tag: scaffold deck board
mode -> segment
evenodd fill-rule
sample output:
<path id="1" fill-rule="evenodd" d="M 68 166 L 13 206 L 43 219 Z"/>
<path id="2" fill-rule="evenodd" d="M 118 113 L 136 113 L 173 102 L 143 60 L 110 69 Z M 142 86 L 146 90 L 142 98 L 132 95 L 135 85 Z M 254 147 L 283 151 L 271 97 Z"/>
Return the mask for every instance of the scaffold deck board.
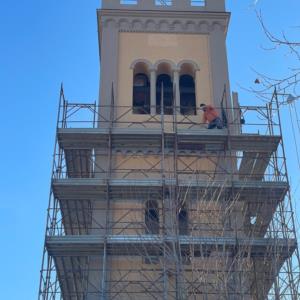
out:
<path id="1" fill-rule="evenodd" d="M 156 255 L 160 255 L 163 248 L 164 243 L 178 243 L 183 252 L 189 251 L 194 245 L 195 255 L 201 256 L 205 253 L 215 251 L 231 251 L 235 253 L 239 251 L 250 254 L 253 257 L 257 257 L 270 258 L 279 257 L 284 260 L 291 256 L 297 246 L 296 240 L 292 239 L 243 238 L 227 237 L 211 237 L 173 236 L 169 236 L 165 237 L 153 235 L 122 235 L 116 236 L 112 235 L 102 236 L 87 235 L 85 236 L 63 236 L 47 237 L 47 249 L 50 255 L 55 256 L 75 256 L 98 255 L 103 253 L 104 243 L 107 243 L 109 253 L 112 255 L 138 255 L 145 251 L 149 254 Z M 201 248 L 203 251 L 201 254 Z"/>
<path id="2" fill-rule="evenodd" d="M 281 138 L 278 136 L 271 136 L 255 134 L 247 134 L 229 135 L 227 130 L 210 130 L 204 129 L 198 130 L 187 129 L 183 130 L 179 130 L 177 134 L 179 148 L 185 149 L 189 148 L 192 150 L 214 150 L 212 149 L 226 150 L 230 149 L 240 151 L 272 152 L 276 150 Z M 109 130 L 105 128 L 66 128 L 62 129 L 58 129 L 58 141 L 62 149 L 88 149 L 99 148 L 107 149 L 108 145 Z M 162 133 L 160 129 L 153 129 L 113 128 L 111 132 L 112 138 L 112 147 L 128 149 L 142 147 L 159 148 L 161 145 Z M 168 131 L 164 133 L 166 146 L 174 144 L 174 132 Z"/>
<path id="3" fill-rule="evenodd" d="M 92 178 L 88 179 L 80 178 L 81 179 L 70 178 L 68 179 L 56 179 L 52 180 L 52 186 L 55 197 L 59 199 L 72 200 L 80 199 L 87 200 L 93 200 L 104 201 L 107 191 L 109 187 L 109 192 L 112 199 L 117 199 L 122 196 L 127 195 L 129 198 L 134 196 L 139 197 L 144 194 L 156 193 L 157 194 L 162 193 L 162 185 L 172 186 L 176 186 L 176 180 L 168 179 L 164 180 L 156 179 L 141 180 L 129 179 L 113 179 L 109 180 Z M 213 192 L 218 190 L 222 193 L 226 194 L 230 193 L 238 201 L 247 201 L 256 203 L 273 202 L 278 203 L 283 199 L 288 188 L 288 184 L 284 182 L 245 181 L 235 181 L 231 182 L 221 181 L 212 181 L 214 182 L 191 180 L 182 180 L 177 183 L 181 192 L 188 193 L 192 198 L 203 193 Z"/>

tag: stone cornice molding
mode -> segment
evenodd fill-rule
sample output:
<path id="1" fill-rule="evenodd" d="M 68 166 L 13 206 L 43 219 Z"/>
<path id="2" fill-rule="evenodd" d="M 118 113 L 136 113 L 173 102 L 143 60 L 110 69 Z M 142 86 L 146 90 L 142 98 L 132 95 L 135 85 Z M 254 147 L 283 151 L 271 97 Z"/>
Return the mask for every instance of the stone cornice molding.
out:
<path id="1" fill-rule="evenodd" d="M 167 19 L 165 18 L 174 19 L 199 19 L 197 20 L 203 19 L 207 20 L 208 19 L 218 19 L 229 20 L 231 14 L 228 12 L 188 12 L 174 11 L 170 12 L 160 11 L 159 12 L 155 11 L 137 11 L 131 10 L 133 11 L 115 10 L 104 10 L 102 9 L 97 11 L 99 17 L 111 16 L 112 17 L 120 17 L 118 18 L 125 17 L 154 18 L 160 18 Z"/>
<path id="2" fill-rule="evenodd" d="M 113 152 L 114 154 L 125 155 L 125 156 L 130 155 L 141 155 L 139 154 L 146 155 L 160 155 L 161 153 L 161 151 L 153 148 L 153 149 L 136 148 L 136 149 L 133 148 L 129 150 L 127 149 L 123 149 L 113 150 Z M 180 150 L 178 153 L 182 155 L 196 154 L 199 155 L 203 154 L 203 151 L 199 150 Z M 171 150 L 165 149 L 166 153 L 173 153 L 173 151 Z M 102 151 L 102 153 L 100 152 L 97 153 L 105 154 L 107 152 Z"/>
<path id="3" fill-rule="evenodd" d="M 230 17 L 230 13 L 225 13 L 207 12 L 203 13 L 185 12 L 186 13 L 177 12 L 168 13 L 160 12 L 161 13 L 147 11 L 143 12 L 130 11 L 102 10 L 98 12 L 99 14 L 99 25 L 103 28 L 109 27 L 118 29 L 121 32 L 152 32 L 175 33 L 208 33 L 216 30 L 220 30 L 226 34 Z"/>

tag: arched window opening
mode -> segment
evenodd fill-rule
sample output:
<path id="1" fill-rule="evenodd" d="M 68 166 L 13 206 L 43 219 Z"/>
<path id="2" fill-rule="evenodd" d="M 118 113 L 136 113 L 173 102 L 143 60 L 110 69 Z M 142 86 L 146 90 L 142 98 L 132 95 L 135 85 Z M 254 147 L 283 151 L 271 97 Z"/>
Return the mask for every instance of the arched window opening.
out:
<path id="1" fill-rule="evenodd" d="M 181 114 L 186 115 L 196 115 L 196 102 L 195 83 L 194 78 L 190 75 L 181 75 L 180 80 L 179 87 L 180 85 L 180 110 Z"/>
<path id="2" fill-rule="evenodd" d="M 166 74 L 161 74 L 157 77 L 156 86 L 156 110 L 157 114 L 161 114 L 161 109 L 162 103 L 164 108 L 163 110 L 164 114 L 168 115 L 172 115 L 173 113 L 173 85 L 172 80 L 170 75 Z M 162 102 L 163 99 L 163 103 Z"/>
<path id="3" fill-rule="evenodd" d="M 145 214 L 145 220 L 146 230 L 146 234 L 159 234 L 159 210 L 158 205 L 156 201 L 150 200 L 152 201 L 147 201 L 146 205 Z"/>
<path id="4" fill-rule="evenodd" d="M 133 88 L 133 113 L 136 114 L 150 114 L 150 84 L 149 79 L 147 75 L 142 73 L 137 73 L 139 74 L 134 75 Z"/>
<path id="5" fill-rule="evenodd" d="M 178 214 L 178 225 L 179 235 L 188 235 L 188 213 L 186 208 L 185 206 L 181 208 Z"/>

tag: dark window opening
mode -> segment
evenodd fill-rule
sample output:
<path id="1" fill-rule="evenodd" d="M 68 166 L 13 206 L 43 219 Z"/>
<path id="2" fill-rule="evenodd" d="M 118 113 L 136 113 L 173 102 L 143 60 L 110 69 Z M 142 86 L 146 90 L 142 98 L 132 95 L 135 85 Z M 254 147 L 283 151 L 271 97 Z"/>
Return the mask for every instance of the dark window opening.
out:
<path id="1" fill-rule="evenodd" d="M 146 233 L 149 234 L 159 234 L 159 212 L 158 205 L 156 201 L 148 201 L 146 204 L 145 217 Z"/>
<path id="2" fill-rule="evenodd" d="M 141 73 L 134 75 L 133 90 L 133 113 L 136 114 L 150 114 L 150 83 L 147 75 Z"/>
<path id="3" fill-rule="evenodd" d="M 186 208 L 182 208 L 179 213 L 178 216 L 178 223 L 179 235 L 188 235 L 188 214 Z"/>
<path id="4" fill-rule="evenodd" d="M 161 108 L 162 104 L 161 101 L 163 98 L 163 103 L 164 111 L 163 109 L 164 114 L 168 115 L 172 115 L 173 113 L 173 84 L 170 76 L 166 74 L 162 74 L 157 77 L 156 86 L 156 110 L 157 114 L 161 114 Z"/>
<path id="5" fill-rule="evenodd" d="M 196 101 L 195 86 L 195 82 L 193 77 L 189 75 L 182 75 L 180 78 L 180 85 L 179 83 L 180 89 L 180 110 L 181 114 L 186 115 L 196 115 Z"/>
<path id="6" fill-rule="evenodd" d="M 191 265 L 191 257 L 190 253 L 185 253 L 187 254 L 182 254 L 181 259 L 183 264 L 186 265 Z"/>

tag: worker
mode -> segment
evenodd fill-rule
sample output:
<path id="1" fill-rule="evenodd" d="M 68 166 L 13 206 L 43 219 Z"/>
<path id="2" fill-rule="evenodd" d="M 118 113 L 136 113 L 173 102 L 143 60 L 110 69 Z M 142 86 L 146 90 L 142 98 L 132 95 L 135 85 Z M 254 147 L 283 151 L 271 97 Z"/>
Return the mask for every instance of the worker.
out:
<path id="1" fill-rule="evenodd" d="M 217 127 L 219 129 L 223 129 L 223 122 L 219 116 L 219 114 L 216 109 L 212 106 L 211 105 L 201 104 L 200 107 L 200 109 L 204 112 L 203 117 L 203 123 L 209 122 L 208 123 L 208 129 L 213 129 Z"/>

